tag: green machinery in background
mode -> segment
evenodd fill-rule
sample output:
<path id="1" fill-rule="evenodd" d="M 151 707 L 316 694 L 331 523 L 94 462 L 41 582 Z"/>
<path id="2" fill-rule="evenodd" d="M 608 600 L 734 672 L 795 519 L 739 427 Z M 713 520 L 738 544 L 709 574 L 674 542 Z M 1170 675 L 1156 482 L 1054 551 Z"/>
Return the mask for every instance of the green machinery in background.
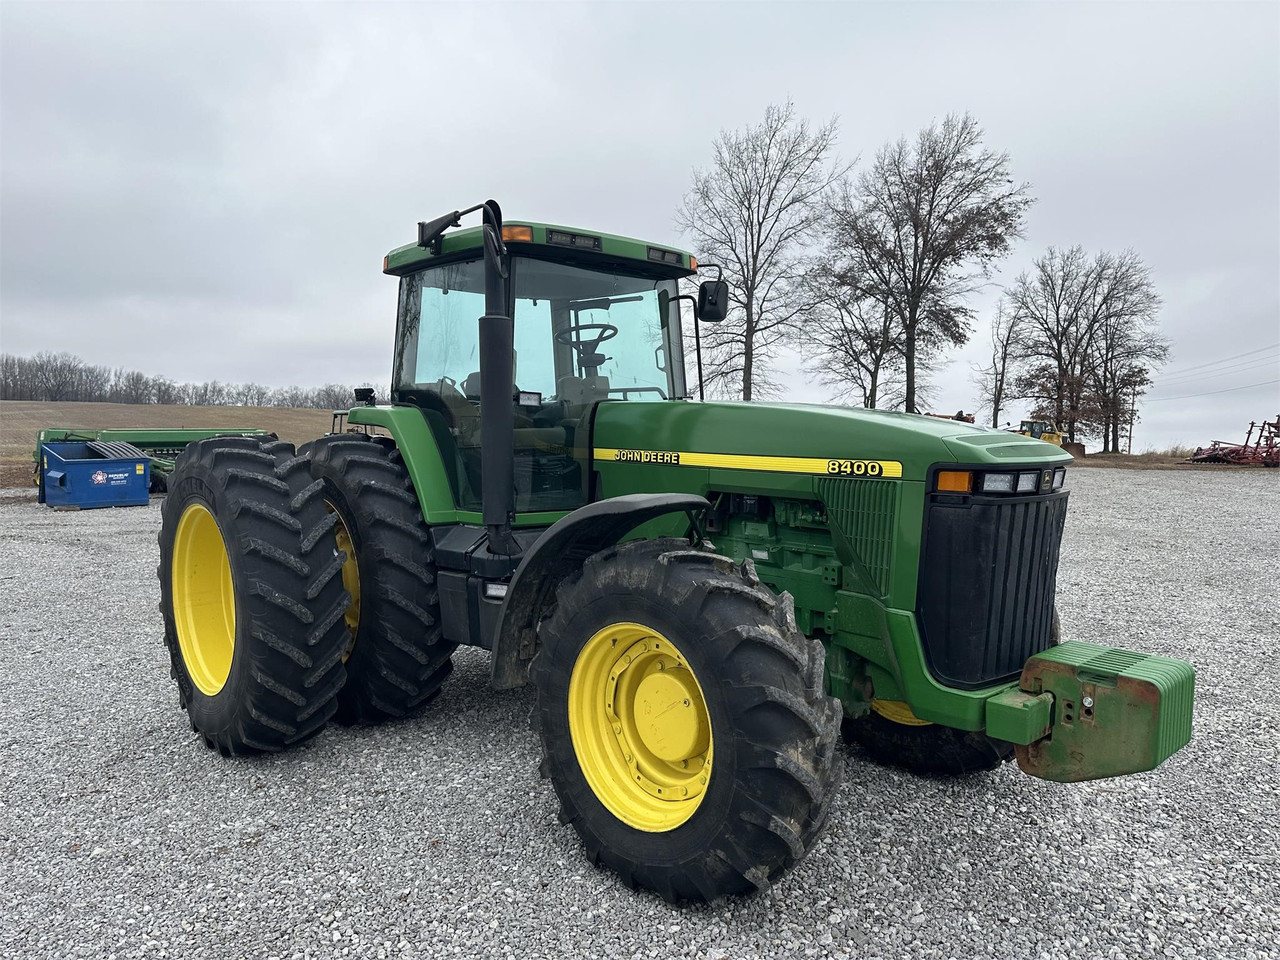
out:
<path id="1" fill-rule="evenodd" d="M 36 447 L 33 452 L 33 483 L 39 487 L 41 467 L 41 446 L 47 442 L 126 442 L 149 456 L 150 462 L 150 478 L 151 492 L 164 492 L 174 465 L 174 460 L 187 445 L 198 440 L 221 436 L 270 437 L 266 430 L 254 429 L 220 428 L 203 429 L 189 428 L 159 428 L 153 429 L 131 428 L 108 429 L 46 428 L 38 432 Z"/>
<path id="2" fill-rule="evenodd" d="M 721 280 L 703 281 L 695 298 L 679 290 L 700 268 L 686 252 L 617 236 L 538 223 L 504 223 L 493 201 L 420 224 L 418 241 L 390 252 L 383 269 L 400 282 L 391 402 L 359 392 L 347 429 L 301 447 L 251 438 L 201 440 L 179 457 L 162 518 L 160 581 L 166 636 L 182 704 L 207 745 L 227 754 L 281 749 L 311 737 L 331 719 L 372 722 L 413 714 L 440 692 L 458 644 L 490 650 L 494 687 L 535 685 L 543 772 L 592 860 L 671 900 L 706 899 L 767 886 L 809 851 L 823 826 L 837 780 L 839 729 L 879 761 L 946 775 L 994 768 L 1013 757 L 1026 773 L 1073 782 L 1152 769 L 1190 740 L 1193 669 L 1182 661 L 1059 638 L 1054 588 L 1068 497 L 1067 453 L 1037 440 L 938 418 L 841 407 L 691 401 L 678 304 L 693 299 L 698 324 L 724 320 L 731 294 Z M 461 216 L 479 211 L 481 226 L 460 228 Z"/>

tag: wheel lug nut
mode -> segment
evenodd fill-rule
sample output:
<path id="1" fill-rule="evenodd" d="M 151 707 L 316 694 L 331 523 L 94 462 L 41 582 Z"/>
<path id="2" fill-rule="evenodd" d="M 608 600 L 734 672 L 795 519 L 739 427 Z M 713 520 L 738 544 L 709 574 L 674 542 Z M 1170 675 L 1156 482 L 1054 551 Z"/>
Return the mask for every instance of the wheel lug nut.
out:
<path id="1" fill-rule="evenodd" d="M 631 763 L 633 759 L 633 754 L 627 753 L 624 758 L 626 763 Z"/>
<path id="2" fill-rule="evenodd" d="M 622 728 L 620 723 L 614 723 L 612 726 L 615 734 L 620 734 Z"/>

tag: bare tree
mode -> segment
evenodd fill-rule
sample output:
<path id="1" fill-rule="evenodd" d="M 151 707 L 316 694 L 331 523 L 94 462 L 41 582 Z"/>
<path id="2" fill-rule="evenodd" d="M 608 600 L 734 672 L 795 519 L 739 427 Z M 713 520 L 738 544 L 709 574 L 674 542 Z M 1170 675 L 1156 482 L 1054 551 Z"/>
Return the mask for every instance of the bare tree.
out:
<path id="1" fill-rule="evenodd" d="M 1088 385 L 1100 421 L 1104 452 L 1119 452 L 1122 424 L 1126 429 L 1136 412 L 1137 399 L 1151 385 L 1150 372 L 1168 359 L 1169 343 L 1155 328 L 1156 318 L 1161 302 L 1144 263 L 1130 250 L 1117 257 L 1106 255 L 1101 267 L 1106 271 L 1106 282 L 1101 285 L 1103 313 L 1089 358 Z"/>
<path id="2" fill-rule="evenodd" d="M 352 388 L 343 384 L 329 383 L 318 388 L 315 392 L 315 404 L 320 407 L 331 409 L 348 409 L 354 402 Z"/>
<path id="3" fill-rule="evenodd" d="M 95 365 L 81 364 L 78 370 L 75 384 L 70 399 L 85 401 L 96 401 L 104 399 L 108 396 L 111 383 L 111 372 L 109 368 Z"/>
<path id="4" fill-rule="evenodd" d="M 277 407 L 302 408 L 313 406 L 312 395 L 310 391 L 296 385 L 293 385 L 273 391 L 271 401 L 272 405 Z"/>
<path id="5" fill-rule="evenodd" d="M 1039 403 L 1032 415 L 1045 415 L 1068 430 L 1068 440 L 1075 440 L 1075 423 L 1080 420 L 1084 390 L 1084 372 L 1095 328 L 1088 305 L 1093 280 L 1091 266 L 1083 248 L 1077 246 L 1065 251 L 1052 247 L 1033 263 L 1032 269 L 1019 275 L 1006 293 L 1010 308 L 1026 334 L 1017 386 L 1020 394 Z"/>
<path id="6" fill-rule="evenodd" d="M 337 408 L 349 407 L 353 401 L 352 389 L 342 384 L 327 384 L 318 388 L 288 387 L 276 390 L 255 383 L 229 384 L 216 380 L 200 383 L 176 382 L 164 376 L 151 377 L 139 371 L 86 364 L 79 358 L 67 353 L 42 353 L 30 358 L 0 353 L 0 400 L 103 401 L 133 404 L 151 403 L 202 406 L 237 404 L 249 406 L 274 406 Z M 378 388 L 383 398 L 390 396 L 386 384 Z"/>
<path id="7" fill-rule="evenodd" d="M 1131 250 L 1118 255 L 1103 251 L 1091 257 L 1078 245 L 1068 250 L 1051 248 L 1005 292 L 1022 328 L 1021 371 L 1017 379 L 1019 393 L 1036 401 L 1035 414 L 1051 418 L 1066 429 L 1067 439 L 1075 442 L 1078 435 L 1104 435 L 1107 449 L 1118 447 L 1119 424 L 1125 400 L 1145 379 L 1150 366 L 1164 361 L 1168 344 L 1155 332 L 1154 325 L 1160 302 L 1143 261 Z"/>
<path id="8" fill-rule="evenodd" d="M 32 357 L 34 374 L 41 393 L 40 399 L 51 402 L 71 400 L 84 363 L 76 356 L 63 352 L 57 353 L 41 352 Z"/>
<path id="9" fill-rule="evenodd" d="M 160 404 L 179 404 L 183 403 L 181 384 L 176 384 L 167 377 L 160 376 L 152 379 L 152 387 L 155 403 Z"/>
<path id="10" fill-rule="evenodd" d="M 155 397 L 155 384 L 144 374 L 138 371 L 121 371 L 117 383 L 117 387 L 120 402 L 135 404 L 150 403 Z"/>
<path id="11" fill-rule="evenodd" d="M 271 388 L 255 383 L 249 382 L 236 385 L 231 388 L 231 402 L 244 406 L 265 406 L 270 404 L 271 398 Z"/>
<path id="12" fill-rule="evenodd" d="M 700 259 L 722 265 L 731 290 L 731 314 L 723 323 L 703 328 L 708 362 L 707 383 L 719 394 L 748 400 L 772 392 L 776 387 L 768 377 L 768 364 L 779 345 L 793 333 L 794 321 L 807 304 L 802 295 L 800 257 L 808 239 L 822 221 L 822 200 L 830 186 L 847 172 L 848 166 L 827 167 L 838 134 L 835 117 L 814 131 L 806 120 L 797 118 L 792 101 L 767 107 L 763 121 L 742 130 L 722 131 L 713 144 L 713 163 L 710 169 L 693 171 L 693 184 L 676 216 L 677 226 L 691 238 Z"/>
<path id="13" fill-rule="evenodd" d="M 898 315 L 903 337 L 905 409 L 918 412 L 917 370 L 922 349 L 940 349 L 967 341 L 970 314 L 963 301 L 1020 234 L 1025 214 L 1032 201 L 1027 184 L 1015 184 L 1010 177 L 1008 155 L 983 148 L 983 131 L 967 113 L 924 128 L 911 143 L 904 138 L 879 150 L 874 164 L 851 183 L 845 182 L 832 205 L 833 226 L 844 238 L 849 274 L 859 277 L 867 296 L 889 305 Z"/>
<path id="14" fill-rule="evenodd" d="M 1000 427 L 1000 416 L 1010 392 L 1010 377 L 1017 359 L 1018 338 L 1021 330 L 1018 316 L 1002 298 L 998 301 L 990 332 L 990 358 L 987 364 L 975 370 L 975 382 L 978 387 L 981 404 L 991 410 L 991 426 Z"/>
<path id="15" fill-rule="evenodd" d="M 891 405 L 900 398 L 902 366 L 902 343 L 896 315 L 886 304 L 872 300 L 863 294 L 859 284 L 841 272 L 834 257 L 827 255 L 816 261 L 806 274 L 808 297 L 812 305 L 798 331 L 798 337 L 807 365 L 822 383 L 832 388 L 832 399 L 851 400 L 866 408 Z"/>

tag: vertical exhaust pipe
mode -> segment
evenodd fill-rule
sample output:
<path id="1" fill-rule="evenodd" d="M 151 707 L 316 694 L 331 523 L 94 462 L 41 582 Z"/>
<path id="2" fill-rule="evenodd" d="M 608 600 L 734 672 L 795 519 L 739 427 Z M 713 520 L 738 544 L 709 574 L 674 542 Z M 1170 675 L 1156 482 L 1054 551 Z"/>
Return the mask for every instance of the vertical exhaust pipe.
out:
<path id="1" fill-rule="evenodd" d="M 485 260 L 485 315 L 479 319 L 482 497 L 482 515 L 491 553 L 512 557 L 518 557 L 521 551 L 510 530 L 514 512 L 514 415 L 513 320 L 508 314 L 508 272 L 502 233 L 502 216 L 497 202 L 490 200 L 482 205 Z"/>

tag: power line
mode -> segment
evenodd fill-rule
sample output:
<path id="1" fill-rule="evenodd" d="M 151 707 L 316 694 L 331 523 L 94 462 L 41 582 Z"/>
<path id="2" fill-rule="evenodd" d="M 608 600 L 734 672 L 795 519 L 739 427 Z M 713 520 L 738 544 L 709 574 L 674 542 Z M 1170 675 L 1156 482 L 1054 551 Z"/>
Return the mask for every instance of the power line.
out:
<path id="1" fill-rule="evenodd" d="M 1145 402 L 1159 402 L 1193 398 L 1247 389 L 1255 387 L 1263 386 L 1280 383 L 1280 378 L 1272 380 L 1220 390 L 1182 396 L 1162 398 L 1146 399 Z"/>
<path id="2" fill-rule="evenodd" d="M 1162 386 L 1173 383 L 1180 383 L 1231 374 L 1236 375 L 1244 371 L 1259 367 L 1274 366 L 1277 359 L 1280 359 L 1280 352 L 1275 355 L 1243 361 L 1215 370 L 1207 370 L 1199 373 L 1183 374 L 1167 377 L 1155 377 Z"/>
<path id="3" fill-rule="evenodd" d="M 1216 360 L 1195 364 L 1185 369 L 1172 371 L 1170 376 L 1176 377 L 1199 370 L 1203 368 L 1211 367 L 1234 360 L 1275 349 L 1280 347 L 1280 342 L 1278 342 L 1239 354 Z"/>

